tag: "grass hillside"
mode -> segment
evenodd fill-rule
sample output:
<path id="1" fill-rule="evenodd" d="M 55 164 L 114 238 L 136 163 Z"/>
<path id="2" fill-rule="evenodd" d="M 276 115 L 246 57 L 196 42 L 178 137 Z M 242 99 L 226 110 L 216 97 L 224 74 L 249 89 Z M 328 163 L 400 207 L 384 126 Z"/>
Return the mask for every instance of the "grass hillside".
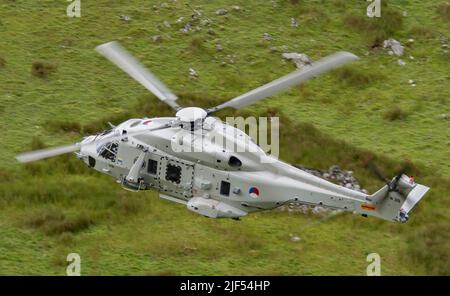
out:
<path id="1" fill-rule="evenodd" d="M 0 121 L 2 127 L 0 153 L 0 274 L 65 274 L 67 253 L 78 252 L 82 257 L 82 274 L 291 274 L 314 275 L 365 274 L 367 253 L 377 252 L 382 256 L 382 274 L 450 274 L 450 214 L 449 210 L 450 176 L 450 71 L 446 37 L 450 36 L 449 3 L 444 1 L 383 1 L 381 19 L 370 19 L 365 16 L 366 1 L 192 1 L 115 1 L 82 1 L 82 18 L 69 19 L 65 13 L 67 2 L 5 0 L 0 3 Z M 281 119 L 281 158 L 290 162 L 323 169 L 334 164 L 353 171 L 364 187 L 372 191 L 382 186 L 370 170 L 373 161 L 390 176 L 402 168 L 432 189 L 414 211 L 409 223 L 402 225 L 345 214 L 327 218 L 277 211 L 258 213 L 247 217 L 240 222 L 208 219 L 189 212 L 182 206 L 159 199 L 156 192 L 128 193 L 108 177 L 90 171 L 70 155 L 22 166 L 15 162 L 14 155 L 21 151 L 76 141 L 86 134 L 102 130 L 107 121 L 117 123 L 129 117 L 171 115 L 170 110 L 93 50 L 97 45 L 117 39 L 155 73 L 177 94 L 184 105 L 212 106 L 295 70 L 294 64 L 281 58 L 283 51 L 305 53 L 315 60 L 338 50 L 350 51 L 361 57 L 360 61 L 234 114 L 279 115 Z M 390 56 L 382 46 L 383 40 L 393 37 L 406 46 L 403 57 Z M 193 30 L 186 33 L 179 32 L 193 13 L 193 9 L 203 11 L 200 19 L 190 21 Z M 223 17 L 215 14 L 220 7 L 229 10 Z M 189 76 L 189 67 L 198 73 L 196 80 Z M 290 241 L 290 234 L 302 237 L 300 242 Z M 299 27 L 291 27 L 291 17 L 298 19 Z M 131 21 L 120 20 L 121 14 L 129 16 Z M 272 40 L 263 40 L 263 33 L 268 33 Z M 417 86 L 410 86 L 408 80 L 416 80 Z M 406 65 L 400 66 L 397 59 L 405 60 Z M 221 116 L 233 114 L 227 109 Z"/>

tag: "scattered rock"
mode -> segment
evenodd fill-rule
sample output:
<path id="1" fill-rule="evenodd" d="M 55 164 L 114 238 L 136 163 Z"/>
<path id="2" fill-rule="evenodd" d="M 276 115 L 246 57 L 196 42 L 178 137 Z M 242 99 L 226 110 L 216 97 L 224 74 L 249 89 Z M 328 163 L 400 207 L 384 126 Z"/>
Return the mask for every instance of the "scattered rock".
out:
<path id="1" fill-rule="evenodd" d="M 263 40 L 267 41 L 271 41 L 272 39 L 272 38 L 269 33 L 263 33 Z"/>
<path id="2" fill-rule="evenodd" d="M 312 212 L 313 214 L 318 215 L 322 215 L 328 212 L 329 212 L 329 210 L 323 207 L 319 206 L 315 206 L 314 208 L 313 206 Z"/>
<path id="3" fill-rule="evenodd" d="M 201 18 L 202 14 L 202 12 L 198 10 L 195 10 L 194 8 L 193 13 L 191 16 L 191 20 L 196 20 Z"/>
<path id="4" fill-rule="evenodd" d="M 207 33 L 211 35 L 215 35 L 215 31 L 211 28 L 208 28 L 208 29 Z"/>
<path id="5" fill-rule="evenodd" d="M 448 120 L 450 117 L 448 114 L 440 114 L 438 117 L 439 119 L 444 120 Z"/>
<path id="6" fill-rule="evenodd" d="M 415 40 L 412 38 L 408 39 L 409 44 L 410 43 L 413 43 Z"/>
<path id="7" fill-rule="evenodd" d="M 153 42 L 157 43 L 161 43 L 162 41 L 162 36 L 160 35 L 154 35 L 156 36 L 152 36 L 152 38 Z"/>
<path id="8" fill-rule="evenodd" d="M 235 62 L 235 60 L 236 56 L 234 55 L 227 55 L 228 63 L 230 64 L 234 64 Z"/>
<path id="9" fill-rule="evenodd" d="M 222 8 L 220 9 L 219 9 L 215 12 L 217 16 L 218 15 L 222 16 L 228 14 L 228 10 L 227 10 L 223 8 Z"/>
<path id="10" fill-rule="evenodd" d="M 298 27 L 299 23 L 298 25 L 298 22 L 296 18 L 291 18 L 291 26 L 294 27 Z"/>
<path id="11" fill-rule="evenodd" d="M 288 47 L 287 45 L 284 45 L 276 47 L 274 46 L 275 47 L 270 47 L 270 51 L 273 52 L 281 52 L 283 53 L 288 51 Z"/>
<path id="12" fill-rule="evenodd" d="M 183 251 L 185 255 L 186 253 L 186 255 L 194 253 L 196 250 L 197 252 L 197 248 L 193 247 L 185 246 L 184 247 Z"/>
<path id="13" fill-rule="evenodd" d="M 302 69 L 306 67 L 308 67 L 312 65 L 312 61 L 306 54 L 298 53 L 284 53 L 283 52 L 282 57 L 287 60 L 292 60 L 295 64 L 298 69 Z"/>
<path id="14" fill-rule="evenodd" d="M 198 73 L 192 68 L 189 68 L 189 75 L 192 77 L 196 78 L 198 77 Z"/>
<path id="15" fill-rule="evenodd" d="M 211 22 L 207 19 L 203 19 L 202 21 L 201 19 L 200 25 L 204 26 L 208 26 L 210 23 Z"/>
<path id="16" fill-rule="evenodd" d="M 184 17 L 179 17 L 176 21 L 177 24 L 179 24 L 183 22 L 184 21 Z"/>
<path id="17" fill-rule="evenodd" d="M 394 54 L 398 56 L 402 56 L 403 54 L 404 48 L 399 41 L 391 38 L 389 39 L 384 41 L 383 43 L 383 47 L 387 49 L 390 49 L 393 53 Z"/>
<path id="18" fill-rule="evenodd" d="M 299 236 L 295 235 L 291 235 L 291 241 L 296 242 L 302 241 L 301 240 L 301 238 Z"/>
<path id="19" fill-rule="evenodd" d="M 398 63 L 400 66 L 405 66 L 406 65 L 406 61 L 405 63 L 401 58 L 400 60 L 399 58 Z"/>
<path id="20" fill-rule="evenodd" d="M 120 15 L 120 17 L 119 17 L 122 21 L 126 22 L 130 22 L 131 21 L 131 17 L 130 17 L 126 15 Z"/>
<path id="21" fill-rule="evenodd" d="M 223 51 L 223 48 L 221 44 L 216 44 L 216 50 L 220 52 Z"/>
<path id="22" fill-rule="evenodd" d="M 408 12 L 407 11 L 403 11 L 402 14 L 405 18 L 406 17 L 408 16 Z"/>
<path id="23" fill-rule="evenodd" d="M 237 5 L 234 5 L 231 7 L 233 11 L 235 11 L 239 12 L 241 9 L 241 7 Z"/>
<path id="24" fill-rule="evenodd" d="M 408 79 L 408 83 L 412 86 L 416 86 L 416 84 L 417 84 L 415 80 L 410 79 L 409 81 Z"/>
<path id="25" fill-rule="evenodd" d="M 170 28 L 171 26 L 170 22 L 168 21 L 164 21 L 163 24 L 166 28 Z"/>
<path id="26" fill-rule="evenodd" d="M 187 33 L 192 30 L 192 28 L 189 22 L 187 22 L 182 29 L 178 30 L 182 33 Z"/>
<path id="27" fill-rule="evenodd" d="M 448 40 L 446 36 L 442 34 L 440 34 L 439 41 L 440 39 L 441 46 L 445 54 L 446 53 L 449 51 L 447 51 L 448 45 Z"/>

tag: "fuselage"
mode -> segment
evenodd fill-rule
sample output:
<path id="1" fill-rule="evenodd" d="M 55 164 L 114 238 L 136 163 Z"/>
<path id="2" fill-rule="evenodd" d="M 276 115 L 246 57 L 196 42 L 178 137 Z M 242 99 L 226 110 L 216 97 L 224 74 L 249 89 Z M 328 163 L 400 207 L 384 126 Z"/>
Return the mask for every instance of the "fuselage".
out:
<path id="1" fill-rule="evenodd" d="M 79 155 L 88 165 L 98 171 L 111 176 L 128 188 L 141 189 L 155 189 L 166 195 L 186 203 L 194 197 L 225 203 L 246 213 L 259 210 L 272 209 L 292 201 L 297 201 L 307 204 L 318 205 L 351 211 L 361 211 L 360 205 L 366 202 L 367 195 L 326 181 L 281 161 L 267 154 L 244 132 L 213 117 L 206 118 L 201 129 L 190 131 L 177 127 L 145 132 L 149 128 L 173 122 L 176 118 L 131 119 L 104 133 L 86 138 Z M 138 178 L 132 182 L 127 182 L 130 171 L 140 156 L 142 163 L 138 169 Z"/>

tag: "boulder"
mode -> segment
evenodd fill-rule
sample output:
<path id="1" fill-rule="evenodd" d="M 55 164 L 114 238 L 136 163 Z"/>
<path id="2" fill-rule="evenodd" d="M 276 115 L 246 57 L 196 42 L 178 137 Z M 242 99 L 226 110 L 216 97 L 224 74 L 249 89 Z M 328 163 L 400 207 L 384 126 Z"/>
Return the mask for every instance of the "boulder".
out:
<path id="1" fill-rule="evenodd" d="M 122 21 L 127 22 L 131 21 L 131 17 L 130 17 L 126 15 L 120 15 L 119 17 Z"/>
<path id="2" fill-rule="evenodd" d="M 189 75 L 192 77 L 196 77 L 194 78 L 198 77 L 198 73 L 192 68 L 189 68 Z"/>
<path id="3" fill-rule="evenodd" d="M 402 46 L 400 42 L 394 39 L 391 38 L 386 40 L 383 42 L 383 46 L 385 49 L 389 49 L 393 52 L 392 53 L 398 56 L 402 56 L 404 51 L 404 47 Z"/>
<path id="4" fill-rule="evenodd" d="M 154 35 L 156 36 L 152 36 L 152 38 L 153 42 L 157 43 L 161 43 L 162 41 L 162 36 L 160 35 Z"/>
<path id="5" fill-rule="evenodd" d="M 216 10 L 216 15 L 218 15 L 222 16 L 228 14 L 228 10 L 227 10 L 223 8 Z"/>
<path id="6" fill-rule="evenodd" d="M 271 41 L 272 39 L 272 38 L 269 33 L 263 33 L 263 40 L 267 41 Z"/>
<path id="7" fill-rule="evenodd" d="M 306 54 L 298 53 L 283 53 L 282 56 L 284 59 L 293 61 L 298 69 L 302 69 L 306 67 L 308 67 L 312 65 L 312 61 Z"/>

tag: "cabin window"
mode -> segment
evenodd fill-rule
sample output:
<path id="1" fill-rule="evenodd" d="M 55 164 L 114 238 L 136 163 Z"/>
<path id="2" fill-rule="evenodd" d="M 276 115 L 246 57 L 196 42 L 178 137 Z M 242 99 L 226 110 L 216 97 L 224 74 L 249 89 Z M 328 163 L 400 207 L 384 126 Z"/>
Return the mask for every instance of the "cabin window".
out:
<path id="1" fill-rule="evenodd" d="M 226 181 L 221 181 L 220 192 L 220 194 L 225 196 L 229 196 L 230 192 L 230 183 Z"/>
<path id="2" fill-rule="evenodd" d="M 182 167 L 170 164 L 169 164 L 167 165 L 166 174 L 166 180 L 179 184 L 181 180 L 181 168 Z"/>
<path id="3" fill-rule="evenodd" d="M 96 163 L 96 162 L 95 158 L 94 158 L 90 156 L 88 158 L 88 162 L 90 167 L 95 167 Z"/>
<path id="4" fill-rule="evenodd" d="M 147 169 L 148 173 L 155 175 L 157 174 L 158 162 L 156 160 L 150 159 L 148 161 L 148 165 Z"/>
<path id="5" fill-rule="evenodd" d="M 234 156 L 231 156 L 229 159 L 228 164 L 232 167 L 241 167 L 242 165 L 242 164 L 241 160 Z"/>

